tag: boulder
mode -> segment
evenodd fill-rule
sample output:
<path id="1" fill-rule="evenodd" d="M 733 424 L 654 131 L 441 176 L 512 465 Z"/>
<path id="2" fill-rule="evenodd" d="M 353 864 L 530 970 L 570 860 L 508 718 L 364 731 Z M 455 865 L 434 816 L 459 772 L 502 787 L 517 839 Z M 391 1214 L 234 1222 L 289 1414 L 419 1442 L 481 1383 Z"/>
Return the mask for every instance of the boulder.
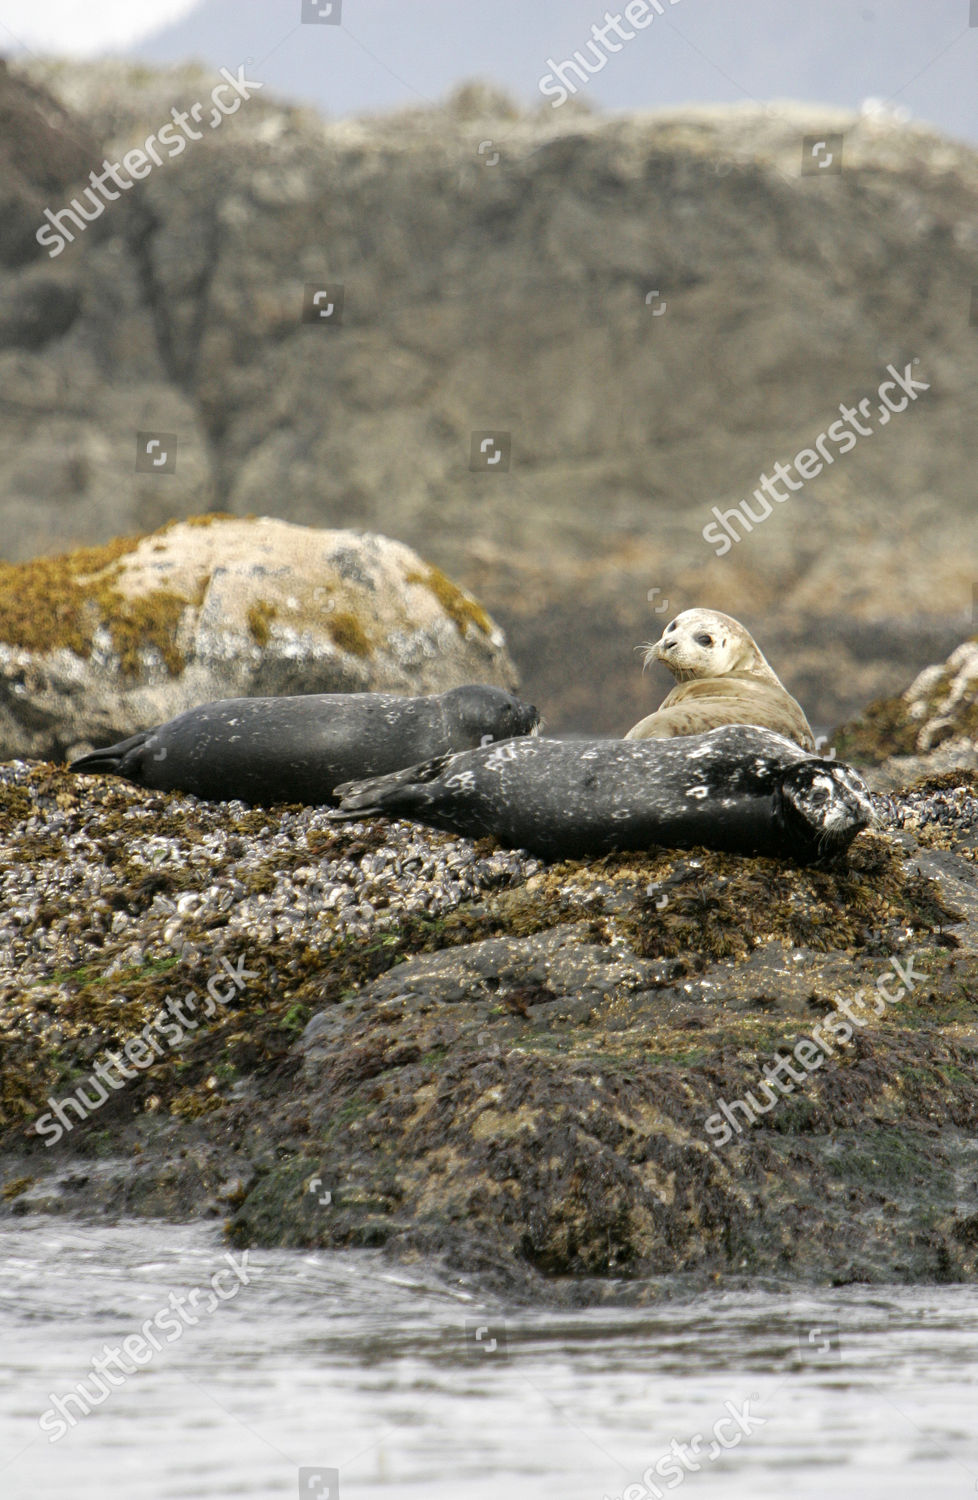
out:
<path id="1" fill-rule="evenodd" d="M 869 779 L 874 788 L 882 791 L 906 785 L 917 777 L 964 769 L 978 769 L 978 638 L 962 642 L 944 662 L 925 667 L 902 694 L 872 702 L 861 717 L 843 726 L 833 738 L 839 754 L 860 764 L 879 767 Z"/>
<path id="2" fill-rule="evenodd" d="M 28 563 L 0 565 L 0 755 L 55 759 L 127 736 L 205 701 L 228 697 L 387 690 L 409 694 L 435 693 L 472 680 L 513 688 L 517 678 L 500 630 L 477 602 L 405 545 L 379 535 L 309 528 L 273 519 L 209 515 L 168 525 L 152 534 Z"/>
<path id="3" fill-rule="evenodd" d="M 650 1304 L 700 1291 L 851 1286 L 978 1281 L 978 777 L 881 800 L 881 827 L 861 834 L 844 859 L 806 868 L 770 858 L 665 848 L 555 864 L 399 822 L 334 823 L 324 807 L 247 808 L 19 763 L 0 767 L 0 1027 L 5 1075 L 0 1100 L 0 1224 L 30 1212 L 221 1223 L 234 1246 L 383 1251 L 393 1276 L 409 1266 L 475 1296 L 539 1306 Z"/>

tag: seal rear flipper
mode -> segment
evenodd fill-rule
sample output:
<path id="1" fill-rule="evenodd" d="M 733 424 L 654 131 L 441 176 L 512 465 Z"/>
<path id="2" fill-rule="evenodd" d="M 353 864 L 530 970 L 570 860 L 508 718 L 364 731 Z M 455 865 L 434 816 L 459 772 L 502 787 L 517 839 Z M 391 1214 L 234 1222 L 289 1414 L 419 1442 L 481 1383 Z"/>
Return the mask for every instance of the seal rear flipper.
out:
<path id="1" fill-rule="evenodd" d="M 436 780 L 452 759 L 453 755 L 442 755 L 408 768 L 381 776 L 342 783 L 333 788 L 333 794 L 339 801 L 339 806 L 328 815 L 334 821 L 344 821 L 370 814 L 378 814 L 391 818 L 417 816 L 437 798 L 443 788 L 433 790 L 427 784 Z"/>
<path id="2" fill-rule="evenodd" d="M 154 732 L 147 729 L 113 745 L 98 749 L 80 757 L 69 764 L 68 771 L 89 774 L 114 774 L 138 781 L 143 759 L 143 749 Z"/>

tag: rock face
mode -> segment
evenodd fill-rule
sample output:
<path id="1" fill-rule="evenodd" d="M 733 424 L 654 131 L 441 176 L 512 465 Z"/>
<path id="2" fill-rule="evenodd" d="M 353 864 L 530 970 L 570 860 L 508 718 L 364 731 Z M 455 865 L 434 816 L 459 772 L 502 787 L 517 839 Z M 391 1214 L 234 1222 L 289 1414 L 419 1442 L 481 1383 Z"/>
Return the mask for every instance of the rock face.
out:
<path id="1" fill-rule="evenodd" d="M 943 666 L 933 666 L 921 672 L 904 695 L 909 720 L 918 726 L 916 748 L 923 754 L 944 743 L 964 739 L 974 746 L 978 743 L 978 641 L 967 641 L 957 648 Z"/>
<path id="2" fill-rule="evenodd" d="M 58 103 L 48 91 L 9 70 L 6 62 L 0 58 L 0 265 L 13 271 L 43 256 L 35 235 L 45 208 L 89 170 L 99 146 L 87 123 Z M 38 319 L 25 329 L 27 348 L 44 342 L 44 311 L 38 306 Z M 0 317 L 0 345 L 10 337 Z M 65 321 L 61 316 L 52 318 L 52 324 Z"/>
<path id="3" fill-rule="evenodd" d="M 944 663 L 926 667 L 900 696 L 874 701 L 858 719 L 844 726 L 833 737 L 839 753 L 864 765 L 879 767 L 868 779 L 879 791 L 905 785 L 918 777 L 954 770 L 978 769 L 978 640 L 971 639 L 958 646 Z"/>
<path id="4" fill-rule="evenodd" d="M 978 283 L 978 153 L 916 125 L 810 107 L 714 108 L 606 119 L 562 110 L 525 115 L 493 101 L 334 124 L 261 95 L 130 189 L 57 256 L 5 274 L 0 306 L 0 538 L 9 559 L 94 542 L 215 507 L 237 514 L 271 510 L 296 523 L 374 530 L 402 539 L 477 594 L 503 623 L 532 700 L 547 703 L 551 726 L 620 734 L 659 702 L 632 649 L 692 603 L 723 609 L 746 623 L 813 724 L 836 723 L 947 652 L 960 636 L 978 569 L 970 445 L 978 420 L 978 340 L 971 322 L 972 287 Z M 34 64 L 29 77 L 83 119 L 114 161 L 178 109 L 205 98 L 215 79 L 199 69 L 156 73 L 114 64 Z M 871 430 L 719 556 L 701 533 L 754 489 L 864 399 Z M 802 174 L 803 139 L 829 131 L 845 134 L 841 173 Z M 176 471 L 135 472 L 137 430 L 177 435 Z M 889 418 L 877 393 L 890 365 L 928 387 Z M 510 447 L 492 468 L 477 445 L 488 433 Z M 50 206 L 68 204 L 88 177 L 79 168 Z M 38 297 L 33 278 L 43 275 L 60 293 Z"/>
<path id="5" fill-rule="evenodd" d="M 0 1215 L 34 1211 L 224 1218 L 234 1244 L 372 1247 L 543 1302 L 654 1298 L 669 1275 L 711 1287 L 724 1275 L 807 1282 L 978 1280 L 978 1003 L 978 795 L 968 774 L 879 802 L 880 830 L 860 835 L 844 862 L 803 868 L 768 859 L 664 849 L 554 865 L 398 823 L 331 824 L 321 808 L 242 810 L 107 781 L 86 786 L 50 766 L 0 766 Z"/>
<path id="6" fill-rule="evenodd" d="M 423 695 L 472 681 L 515 687 L 516 675 L 500 630 L 475 601 L 405 546 L 383 537 L 345 531 L 321 531 L 276 520 L 207 516 L 94 549 L 18 565 L 0 565 L 0 755 L 58 758 L 91 744 L 103 744 L 161 722 L 196 704 L 224 697 L 383 690 Z"/>

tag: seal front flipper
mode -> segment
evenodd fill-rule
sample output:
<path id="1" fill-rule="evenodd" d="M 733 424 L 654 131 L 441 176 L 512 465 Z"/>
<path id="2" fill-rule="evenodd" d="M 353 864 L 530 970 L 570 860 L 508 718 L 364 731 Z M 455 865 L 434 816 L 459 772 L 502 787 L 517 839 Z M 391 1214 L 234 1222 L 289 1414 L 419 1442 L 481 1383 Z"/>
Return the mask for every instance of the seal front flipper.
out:
<path id="1" fill-rule="evenodd" d="M 332 821 L 344 821 L 377 814 L 390 818 L 407 817 L 422 817 L 423 812 L 441 797 L 443 787 L 430 788 L 427 783 L 436 781 L 455 756 L 447 754 L 383 776 L 346 782 L 333 788 L 333 794 L 341 804 L 327 815 Z"/>
<path id="2" fill-rule="evenodd" d="M 142 782 L 141 770 L 145 759 L 148 743 L 156 735 L 154 730 L 145 730 L 113 745 L 98 749 L 78 758 L 69 764 L 68 771 L 90 774 L 116 774 L 138 783 Z"/>

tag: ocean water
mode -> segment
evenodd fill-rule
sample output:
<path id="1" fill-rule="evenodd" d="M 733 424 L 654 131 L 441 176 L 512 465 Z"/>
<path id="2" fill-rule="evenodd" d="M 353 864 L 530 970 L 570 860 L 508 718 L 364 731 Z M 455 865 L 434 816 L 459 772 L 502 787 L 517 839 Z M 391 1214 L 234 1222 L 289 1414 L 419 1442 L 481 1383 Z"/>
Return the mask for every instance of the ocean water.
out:
<path id="1" fill-rule="evenodd" d="M 864 1288 L 782 1294 L 727 1290 L 663 1301 L 645 1309 L 551 1312 L 487 1304 L 460 1285 L 426 1276 L 424 1268 L 392 1269 L 377 1254 L 271 1251 L 228 1254 L 216 1228 L 139 1221 L 109 1228 L 68 1219 L 20 1219 L 0 1230 L 0 1500 L 149 1500 L 305 1496 L 331 1500 L 642 1500 L 659 1492 L 748 1500 L 777 1496 L 870 1500 L 974 1496 L 978 1490 L 978 1287 Z M 92 1360 L 108 1346 L 112 1377 L 93 1382 Z M 79 1382 L 100 1405 L 65 1398 Z"/>

